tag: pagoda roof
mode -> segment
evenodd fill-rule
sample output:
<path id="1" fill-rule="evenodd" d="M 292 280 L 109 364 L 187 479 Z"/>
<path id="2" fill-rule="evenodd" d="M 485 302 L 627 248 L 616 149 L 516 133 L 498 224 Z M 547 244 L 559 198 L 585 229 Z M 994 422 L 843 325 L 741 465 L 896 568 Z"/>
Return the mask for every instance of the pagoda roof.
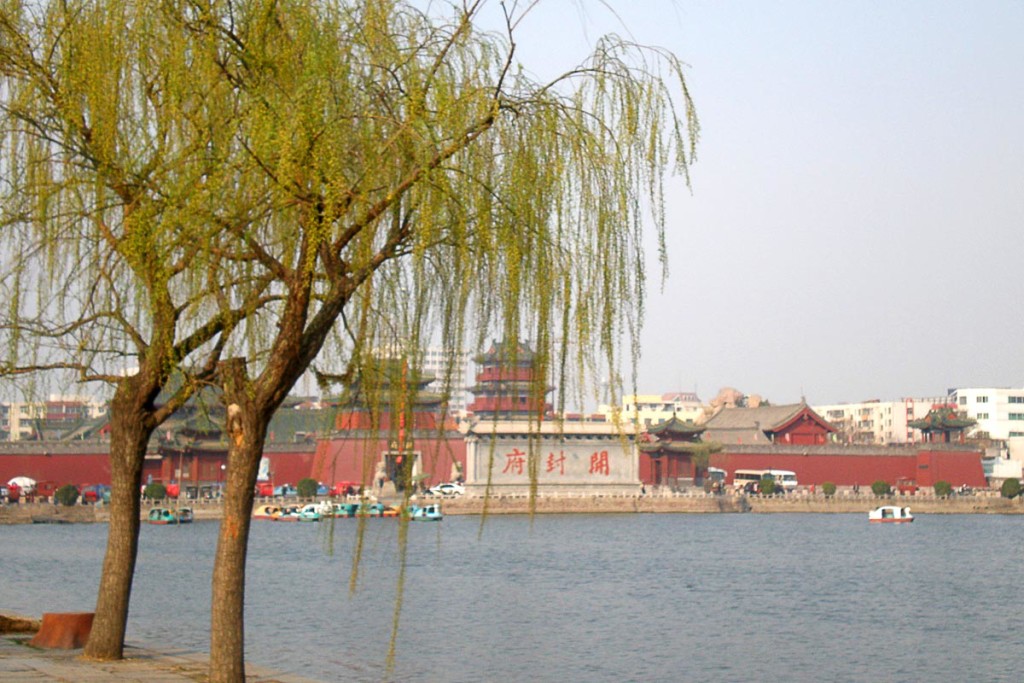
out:
<path id="1" fill-rule="evenodd" d="M 955 431 L 970 428 L 977 424 L 976 420 L 962 415 L 954 408 L 950 406 L 932 408 L 925 417 L 917 420 L 908 421 L 907 426 L 924 431 Z"/>
<path id="2" fill-rule="evenodd" d="M 639 443 L 638 447 L 640 451 L 651 454 L 660 452 L 679 453 L 693 453 L 706 449 L 707 444 L 698 441 L 690 442 L 681 442 L 677 441 L 665 442 L 653 442 Z"/>
<path id="3" fill-rule="evenodd" d="M 660 435 L 658 436 L 674 434 L 689 435 L 702 434 L 707 428 L 703 425 L 699 425 L 690 420 L 682 420 L 674 413 L 672 417 L 655 425 L 649 427 L 645 430 L 651 434 Z"/>
<path id="4" fill-rule="evenodd" d="M 471 393 L 491 395 L 496 394 L 514 396 L 533 393 L 536 385 L 531 382 L 515 382 L 498 381 L 487 383 L 479 383 L 473 386 L 468 389 Z M 544 387 L 544 394 L 550 393 L 556 388 L 549 385 Z"/>
<path id="5" fill-rule="evenodd" d="M 506 360 L 510 365 L 514 359 L 515 365 L 531 364 L 537 355 L 532 348 L 524 341 L 518 342 L 514 347 L 510 342 L 503 340 L 501 341 L 493 341 L 487 352 L 478 355 L 473 359 L 478 363 L 500 363 Z"/>

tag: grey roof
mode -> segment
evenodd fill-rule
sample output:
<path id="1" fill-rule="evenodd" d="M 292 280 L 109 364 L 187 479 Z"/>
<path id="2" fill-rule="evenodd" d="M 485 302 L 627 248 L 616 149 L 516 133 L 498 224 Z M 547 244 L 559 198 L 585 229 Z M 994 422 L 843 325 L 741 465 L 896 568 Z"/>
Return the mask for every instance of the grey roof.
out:
<path id="1" fill-rule="evenodd" d="M 706 430 L 703 436 L 705 440 L 717 441 L 724 444 L 751 443 L 768 443 L 772 441 L 765 432 L 775 431 L 808 406 L 803 403 L 776 406 L 763 406 L 755 408 L 724 408 L 704 423 Z"/>

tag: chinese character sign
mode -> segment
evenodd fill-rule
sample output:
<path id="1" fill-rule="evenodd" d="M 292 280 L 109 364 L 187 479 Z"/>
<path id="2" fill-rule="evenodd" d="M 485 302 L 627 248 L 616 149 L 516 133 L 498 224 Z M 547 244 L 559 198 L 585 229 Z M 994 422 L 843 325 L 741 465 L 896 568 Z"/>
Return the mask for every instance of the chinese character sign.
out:
<path id="1" fill-rule="evenodd" d="M 566 457 L 563 451 L 559 451 L 557 458 L 554 452 L 552 452 L 548 455 L 547 462 L 547 472 L 555 472 L 557 468 L 557 474 L 564 476 L 565 472 L 565 467 Z"/>
<path id="2" fill-rule="evenodd" d="M 505 474 L 511 473 L 517 475 L 522 475 L 524 472 L 524 464 L 526 460 L 526 454 L 517 448 L 505 455 L 506 463 L 502 473 Z"/>
<path id="3" fill-rule="evenodd" d="M 594 474 L 601 474 L 607 476 L 610 474 L 609 456 L 608 450 L 593 453 L 590 458 L 590 466 L 589 473 Z"/>
<path id="4" fill-rule="evenodd" d="M 475 451 L 474 477 L 481 481 L 492 480 L 495 485 L 529 485 L 531 470 L 535 473 L 539 483 L 578 486 L 593 485 L 628 484 L 636 482 L 637 456 L 631 445 L 614 438 L 542 438 L 534 445 L 527 445 L 524 439 L 498 437 L 493 445 L 483 441 Z"/>

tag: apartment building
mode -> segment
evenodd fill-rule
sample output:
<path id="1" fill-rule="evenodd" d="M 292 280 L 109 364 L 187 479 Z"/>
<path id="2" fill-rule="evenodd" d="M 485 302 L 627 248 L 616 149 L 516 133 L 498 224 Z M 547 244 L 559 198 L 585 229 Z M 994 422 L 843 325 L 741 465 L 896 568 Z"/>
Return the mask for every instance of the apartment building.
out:
<path id="1" fill-rule="evenodd" d="M 1018 438 L 1024 438 L 1024 388 L 958 388 L 950 391 L 949 402 L 955 404 L 970 417 L 977 421 L 976 427 L 969 435 L 1003 441 Z"/>
<path id="2" fill-rule="evenodd" d="M 912 443 L 922 440 L 920 431 L 909 427 L 908 422 L 923 418 L 933 406 L 949 403 L 948 397 L 929 397 L 925 398 L 908 398 L 892 401 L 871 400 L 855 403 L 822 405 L 818 404 L 812 406 L 813 410 L 837 429 L 835 438 L 843 443 L 873 445 Z"/>
<path id="3" fill-rule="evenodd" d="M 106 404 L 88 396 L 73 396 L 52 394 L 47 401 L 25 402 L 8 402 L 0 403 L 0 440 L 16 441 L 41 439 L 73 428 L 88 420 L 94 419 L 106 413 Z"/>
<path id="4" fill-rule="evenodd" d="M 599 407 L 599 412 L 605 415 L 607 420 L 612 420 L 616 411 L 619 413 L 619 418 L 628 421 L 635 419 L 638 426 L 642 428 L 653 426 L 671 419 L 674 415 L 680 420 L 685 421 L 689 420 L 695 423 L 702 423 L 706 417 L 705 407 L 695 392 L 672 392 L 663 394 L 623 395 L 621 407 L 603 405 Z"/>

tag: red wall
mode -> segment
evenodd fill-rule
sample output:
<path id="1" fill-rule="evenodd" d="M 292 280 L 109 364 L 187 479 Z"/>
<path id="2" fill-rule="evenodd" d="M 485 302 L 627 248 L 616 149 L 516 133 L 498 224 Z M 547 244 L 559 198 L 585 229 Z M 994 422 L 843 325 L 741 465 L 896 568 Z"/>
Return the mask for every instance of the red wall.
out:
<path id="1" fill-rule="evenodd" d="M 728 483 L 732 483 L 732 473 L 738 469 L 766 469 L 770 468 L 795 471 L 800 485 L 820 484 L 829 481 L 841 486 L 863 485 L 868 486 L 876 480 L 884 480 L 892 486 L 900 476 L 914 479 L 919 486 L 933 486 L 938 480 L 945 480 L 955 487 L 964 484 L 973 487 L 987 487 L 981 462 L 981 453 L 976 451 L 941 451 L 906 449 L 897 453 L 857 454 L 848 455 L 831 453 L 769 452 L 720 453 L 711 456 L 710 464 L 728 471 Z"/>
<path id="2" fill-rule="evenodd" d="M 269 459 L 269 469 L 274 486 L 285 484 L 296 485 L 302 479 L 311 477 L 323 483 L 330 483 L 321 479 L 313 472 L 316 452 L 311 449 L 290 451 L 278 451 L 265 452 L 263 456 Z"/>
<path id="3" fill-rule="evenodd" d="M 685 479 L 694 477 L 694 470 L 691 459 L 687 456 L 670 455 L 657 458 L 661 465 L 661 477 L 663 482 L 669 482 L 681 478 Z M 648 485 L 655 485 L 655 475 L 654 458 L 640 451 L 638 466 L 638 475 L 641 483 Z"/>
<path id="4" fill-rule="evenodd" d="M 331 484 L 342 481 L 360 482 L 363 486 L 370 486 L 382 452 L 388 449 L 387 439 L 354 437 L 348 438 L 337 437 L 318 442 L 311 476 L 324 483 Z M 465 473 L 466 447 L 464 437 L 457 433 L 448 438 L 415 438 L 413 449 L 420 452 L 423 473 L 430 475 L 424 480 L 427 486 L 449 481 L 452 473 L 452 463 L 458 461 Z"/>
<path id="5" fill-rule="evenodd" d="M 108 452 L 105 450 L 99 453 L 53 454 L 36 453 L 32 454 L 0 454 L 0 482 L 5 483 L 16 476 L 26 476 L 38 481 L 54 481 L 61 485 L 68 483 L 79 485 L 94 484 L 110 484 L 110 469 Z"/>

